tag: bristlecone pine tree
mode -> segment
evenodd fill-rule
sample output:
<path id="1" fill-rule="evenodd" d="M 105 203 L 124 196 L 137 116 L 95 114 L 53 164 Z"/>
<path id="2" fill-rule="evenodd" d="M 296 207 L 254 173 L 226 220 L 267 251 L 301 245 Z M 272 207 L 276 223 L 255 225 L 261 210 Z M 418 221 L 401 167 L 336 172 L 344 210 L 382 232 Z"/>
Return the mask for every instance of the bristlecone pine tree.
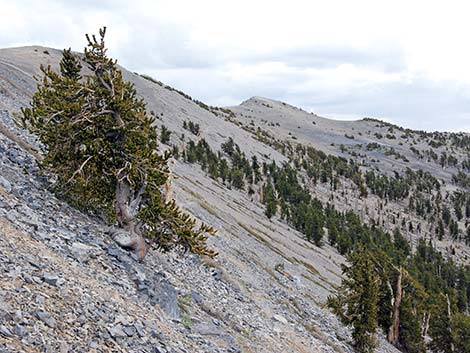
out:
<path id="1" fill-rule="evenodd" d="M 41 66 L 43 77 L 31 102 L 31 107 L 23 110 L 21 124 L 31 132 L 37 135 L 45 147 L 45 159 L 40 163 L 43 169 L 56 175 L 55 189 L 59 194 L 76 207 L 105 217 L 110 224 L 117 224 L 120 245 L 133 249 L 142 261 L 149 248 L 144 237 L 163 251 L 178 247 L 199 254 L 215 256 L 215 252 L 206 246 L 207 236 L 215 233 L 215 229 L 204 224 L 197 226 L 196 221 L 180 211 L 174 201 L 166 203 L 161 189 L 168 177 L 168 154 L 158 153 L 157 131 L 153 124 L 155 119 L 147 114 L 144 101 L 139 99 L 132 83 L 124 81 L 116 61 L 107 56 L 104 40 L 106 28 L 99 30 L 100 38 L 86 36 L 88 44 L 82 59 L 68 50 L 64 50 L 59 74 L 50 67 Z M 89 73 L 82 76 L 81 60 L 87 65 Z"/>
<path id="2" fill-rule="evenodd" d="M 369 353 L 373 352 L 377 345 L 375 334 L 377 329 L 378 319 L 379 280 L 371 253 L 364 245 L 359 245 L 349 258 L 350 266 L 344 266 L 343 271 L 345 278 L 338 294 L 334 297 L 328 297 L 328 304 L 338 316 L 344 324 L 353 326 L 352 335 L 357 352 L 364 353 Z"/>

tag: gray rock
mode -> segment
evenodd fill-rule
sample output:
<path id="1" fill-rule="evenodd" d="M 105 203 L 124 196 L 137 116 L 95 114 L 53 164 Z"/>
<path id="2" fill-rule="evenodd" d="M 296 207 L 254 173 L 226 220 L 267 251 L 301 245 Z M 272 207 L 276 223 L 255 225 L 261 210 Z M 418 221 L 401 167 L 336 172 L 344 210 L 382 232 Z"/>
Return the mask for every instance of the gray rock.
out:
<path id="1" fill-rule="evenodd" d="M 41 224 L 38 219 L 37 215 L 33 214 L 27 216 L 22 219 L 25 224 L 32 226 L 35 230 L 39 229 L 39 227 Z"/>
<path id="2" fill-rule="evenodd" d="M 87 319 L 84 315 L 80 315 L 77 319 L 77 322 L 82 325 L 86 323 Z"/>
<path id="3" fill-rule="evenodd" d="M 53 286 L 57 286 L 63 284 L 64 280 L 55 275 L 53 275 L 48 273 L 44 273 L 43 276 L 43 281 Z"/>
<path id="4" fill-rule="evenodd" d="M 13 335 L 9 329 L 5 326 L 4 325 L 0 325 L 0 335 L 2 335 L 6 337 L 12 337 Z"/>
<path id="5" fill-rule="evenodd" d="M 13 319 L 13 315 L 10 313 L 12 312 L 10 307 L 6 306 L 6 305 L 2 307 L 2 303 L 0 300 L 0 322 L 3 321 L 9 321 Z"/>
<path id="6" fill-rule="evenodd" d="M 30 206 L 33 210 L 37 210 L 36 211 L 41 209 L 43 207 L 39 202 L 35 201 L 33 201 L 30 205 Z"/>
<path id="7" fill-rule="evenodd" d="M 150 334 L 152 338 L 153 337 L 156 338 L 162 341 L 166 338 L 164 334 L 160 332 L 155 330 L 152 330 Z"/>
<path id="8" fill-rule="evenodd" d="M 51 328 L 56 328 L 57 326 L 57 324 L 55 320 L 52 315 L 47 312 L 42 310 L 39 310 L 35 312 L 35 316 L 44 323 Z"/>
<path id="9" fill-rule="evenodd" d="M 46 266 L 43 264 L 39 263 L 36 259 L 29 255 L 27 255 L 26 258 L 27 262 L 34 267 L 38 269 L 44 268 Z"/>
<path id="10" fill-rule="evenodd" d="M 140 337 L 144 337 L 145 336 L 145 332 L 143 327 L 140 325 L 134 325 L 135 329 L 136 329 L 137 333 Z"/>
<path id="11" fill-rule="evenodd" d="M 131 234 L 123 229 L 114 227 L 110 227 L 108 230 L 109 235 L 110 235 L 115 242 L 120 246 L 124 248 L 127 248 L 128 246 L 132 241 L 133 240 Z"/>
<path id="12" fill-rule="evenodd" d="M 286 318 L 285 318 L 281 315 L 276 314 L 272 316 L 274 320 L 279 322 L 283 324 L 288 324 L 288 322 Z"/>
<path id="13" fill-rule="evenodd" d="M 34 282 L 33 277 L 26 273 L 22 273 L 22 277 L 25 282 L 31 284 L 35 283 Z"/>
<path id="14" fill-rule="evenodd" d="M 191 297 L 196 304 L 198 304 L 202 303 L 203 300 L 201 295 L 197 292 L 193 290 L 191 290 Z"/>
<path id="15" fill-rule="evenodd" d="M 16 211 L 14 210 L 12 210 L 6 214 L 6 217 L 10 222 L 15 223 L 18 219 L 18 215 Z"/>
<path id="16" fill-rule="evenodd" d="M 113 257 L 118 257 L 122 254 L 122 250 L 116 247 L 111 247 L 110 245 L 110 247 L 106 249 L 107 254 Z"/>
<path id="17" fill-rule="evenodd" d="M 153 289 L 154 290 L 153 301 L 160 306 L 165 313 L 172 319 L 177 320 L 180 318 L 180 311 L 177 298 L 177 294 L 175 288 L 171 285 L 169 281 L 165 279 L 161 279 L 160 281 L 154 284 Z"/>
<path id="18" fill-rule="evenodd" d="M 108 326 L 108 331 L 111 336 L 111 337 L 115 338 L 122 337 L 127 337 L 127 335 L 124 330 L 122 325 L 120 324 L 109 327 Z"/>
<path id="19" fill-rule="evenodd" d="M 45 304 L 45 297 L 41 295 L 36 295 L 35 298 L 35 303 L 36 303 L 41 306 Z"/>
<path id="20" fill-rule="evenodd" d="M 123 330 L 126 334 L 126 335 L 130 337 L 134 336 L 137 332 L 136 328 L 133 326 L 125 326 L 124 325 Z"/>
<path id="21" fill-rule="evenodd" d="M 12 189 L 11 183 L 6 179 L 2 176 L 0 174 L 0 186 L 2 186 L 5 190 L 6 192 L 10 193 Z"/>
<path id="22" fill-rule="evenodd" d="M 67 353 L 71 350 L 70 349 L 69 345 L 65 342 L 61 342 L 60 345 L 59 352 L 62 353 Z"/>
<path id="23" fill-rule="evenodd" d="M 72 245 L 71 251 L 74 258 L 83 263 L 84 263 L 88 262 L 94 253 L 96 253 L 97 249 L 91 246 L 78 242 L 74 242 Z"/>
<path id="24" fill-rule="evenodd" d="M 208 323 L 198 323 L 192 328 L 192 332 L 202 335 L 206 335 L 219 336 L 226 334 L 225 333 L 221 331 L 218 327 L 212 324 Z"/>
<path id="25" fill-rule="evenodd" d="M 24 337 L 27 333 L 27 332 L 23 326 L 18 324 L 16 324 L 14 330 L 15 334 L 19 337 Z"/>

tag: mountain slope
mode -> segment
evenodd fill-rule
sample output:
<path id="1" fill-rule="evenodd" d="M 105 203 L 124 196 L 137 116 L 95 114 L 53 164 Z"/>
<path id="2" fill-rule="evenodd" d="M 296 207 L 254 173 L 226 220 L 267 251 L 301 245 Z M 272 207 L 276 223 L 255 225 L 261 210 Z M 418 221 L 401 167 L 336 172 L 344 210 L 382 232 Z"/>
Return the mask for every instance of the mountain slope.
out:
<path id="1" fill-rule="evenodd" d="M 421 238 L 432 238 L 433 244 L 449 256 L 457 253 L 453 260 L 459 261 L 468 259 L 470 255 L 468 246 L 469 240 L 454 242 L 455 237 L 445 237 L 442 241 L 434 237 L 436 214 L 418 214 L 416 205 L 410 206 L 410 199 L 416 202 L 435 202 L 438 192 L 453 215 L 454 199 L 460 195 L 468 195 L 468 185 L 461 185 L 455 181 L 455 176 L 468 174 L 469 148 L 470 134 L 458 133 L 414 131 L 373 119 L 366 119 L 355 121 L 337 121 L 320 117 L 284 103 L 260 97 L 254 97 L 231 109 L 234 114 L 233 120 L 255 135 L 263 134 L 274 145 L 281 145 L 291 151 L 291 158 L 303 159 L 292 152 L 296 145 L 310 146 L 320 151 L 343 158 L 356 164 L 364 176 L 371 170 L 379 176 L 387 176 L 393 179 L 406 176 L 408 170 L 427 173 L 439 184 L 439 189 L 432 192 L 410 192 L 411 196 L 397 199 L 381 197 L 369 189 L 368 198 L 360 197 L 357 186 L 342 180 L 344 184 L 340 192 L 315 184 L 310 191 L 325 202 L 329 200 L 340 210 L 352 209 L 361 216 L 362 220 L 369 223 L 379 220 L 384 229 L 391 231 L 396 227 L 395 216 L 420 227 L 421 232 L 410 232 L 405 229 L 413 245 Z M 467 231 L 468 218 L 463 217 L 457 221 L 459 225 L 460 238 L 464 238 Z M 336 196 L 331 200 L 331 193 Z"/>
<path id="2" fill-rule="evenodd" d="M 179 204 L 197 218 L 217 228 L 219 233 L 210 243 L 220 254 L 216 262 L 175 253 L 162 255 L 152 250 L 143 265 L 134 261 L 131 255 L 118 248 L 107 235 L 105 225 L 64 205 L 47 191 L 47 181 L 39 175 L 33 155 L 18 141 L 25 141 L 38 149 L 35 139 L 14 125 L 11 115 L 27 104 L 35 88 L 34 75 L 38 75 L 40 62 L 57 67 L 61 52 L 53 49 L 38 47 L 0 49 L 0 110 L 0 122 L 17 140 L 0 133 L 0 240 L 2 281 L 5 285 L 0 288 L 0 342 L 10 351 L 88 351 L 228 352 L 352 352 L 349 332 L 323 307 L 326 298 L 341 282 L 341 268 L 344 258 L 331 246 L 316 247 L 281 219 L 266 219 L 258 190 L 252 195 L 212 179 L 199 166 L 176 159 L 173 166 L 173 194 Z M 443 186 L 449 193 L 457 187 L 451 183 L 458 166 L 444 166 L 418 157 L 410 148 L 423 152 L 436 137 L 401 130 L 376 121 L 340 122 L 322 118 L 282 103 L 257 97 L 229 109 L 210 108 L 162 84 L 124 70 L 124 77 L 134 83 L 139 93 L 159 118 L 156 124 L 168 127 L 173 132 L 169 144 L 184 150 L 190 141 L 204 138 L 215 152 L 231 136 L 248 157 L 257 156 L 261 162 L 274 160 L 279 164 L 288 160 L 289 153 L 280 149 L 271 139 L 283 144 L 300 142 L 330 154 L 361 161 L 361 171 L 377 169 L 385 174 L 401 172 L 407 168 L 428 170 L 447 183 Z M 394 227 L 388 216 L 394 212 L 406 213 L 406 200 L 391 201 L 379 207 L 382 201 L 373 194 L 361 199 L 355 184 L 341 177 L 342 189 L 333 191 L 327 183 L 311 185 L 312 193 L 324 202 L 331 201 L 340 209 L 352 209 L 363 214 L 364 222 L 379 218 L 386 230 Z M 432 231 L 425 219 L 410 212 L 407 221 L 423 224 L 421 233 L 409 233 L 412 242 Z M 457 247 L 456 258 L 463 260 L 469 249 L 461 242 L 452 244 L 447 237 L 436 244 L 442 248 Z M 182 127 L 186 120 L 200 125 L 200 133 L 197 137 Z M 453 148 L 460 164 L 466 157 L 464 149 Z M 434 147 L 435 153 L 450 152 L 451 144 Z M 383 341 L 379 352 L 397 352 Z M 258 129 L 268 132 L 262 140 L 257 133 Z M 380 146 L 369 150 L 371 142 Z M 396 153 L 385 153 L 392 147 Z"/>

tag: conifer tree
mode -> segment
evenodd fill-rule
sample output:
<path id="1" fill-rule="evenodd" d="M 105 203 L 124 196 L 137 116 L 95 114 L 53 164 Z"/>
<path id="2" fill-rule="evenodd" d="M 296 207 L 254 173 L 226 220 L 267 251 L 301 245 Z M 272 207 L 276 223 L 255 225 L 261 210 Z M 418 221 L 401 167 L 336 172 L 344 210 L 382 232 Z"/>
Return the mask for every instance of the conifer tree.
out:
<path id="1" fill-rule="evenodd" d="M 254 154 L 252 157 L 252 161 L 251 165 L 254 175 L 254 183 L 258 184 L 257 183 L 261 180 L 260 166 L 258 162 L 257 158 Z"/>
<path id="2" fill-rule="evenodd" d="M 317 209 L 311 205 L 307 209 L 305 216 L 305 227 L 304 232 L 306 236 L 309 241 L 313 241 L 317 246 L 321 245 L 324 232 L 323 229 L 323 215 L 321 209 Z"/>
<path id="3" fill-rule="evenodd" d="M 244 185 L 243 173 L 238 167 L 233 167 L 232 170 L 231 168 L 230 177 L 232 185 L 233 186 L 238 189 L 243 189 Z"/>
<path id="4" fill-rule="evenodd" d="M 158 154 L 157 133 L 153 118 L 147 114 L 144 101 L 138 98 L 134 85 L 124 80 L 115 60 L 108 58 L 104 40 L 106 27 L 99 30 L 99 38 L 86 36 L 88 43 L 83 60 L 91 74 L 81 77 L 81 60 L 69 50 L 64 50 L 59 74 L 49 67 L 40 66 L 43 76 L 29 108 L 23 109 L 22 124 L 38 137 L 45 146 L 45 157 L 41 164 L 42 169 L 56 175 L 55 191 L 72 204 L 83 210 L 101 215 L 111 224 L 118 224 L 119 231 L 131 236 L 119 237 L 121 245 L 136 250 L 139 259 L 143 259 L 148 249 L 144 237 L 151 239 L 159 249 L 164 250 L 181 247 L 199 254 L 214 256 L 214 252 L 206 246 L 207 235 L 216 233 L 213 228 L 203 224 L 196 226 L 196 221 L 180 211 L 174 201 L 167 203 L 161 189 L 168 177 L 169 172 L 167 162 L 170 154 Z"/>
<path id="5" fill-rule="evenodd" d="M 420 318 L 417 314 L 416 310 L 413 306 L 413 298 L 411 293 L 404 296 L 400 309 L 399 343 L 400 348 L 406 352 L 411 353 L 420 353 L 424 351 L 424 343 L 421 334 Z"/>
<path id="6" fill-rule="evenodd" d="M 433 319 L 430 326 L 430 335 L 432 340 L 429 346 L 433 351 L 445 353 L 450 353 L 454 352 L 454 346 L 452 338 L 452 332 L 451 319 L 450 315 L 448 301 L 450 299 L 442 294 L 440 294 L 437 299 L 432 312 Z"/>
<path id="7" fill-rule="evenodd" d="M 77 81 L 81 79 L 80 73 L 82 66 L 78 57 L 71 52 L 71 48 L 63 50 L 63 58 L 59 64 L 60 70 L 61 75 L 74 81 Z"/>
<path id="8" fill-rule="evenodd" d="M 226 159 L 220 159 L 218 167 L 218 174 L 222 179 L 223 182 L 225 183 L 225 182 L 228 178 L 229 177 L 230 169 L 229 167 Z"/>
<path id="9" fill-rule="evenodd" d="M 397 228 L 396 227 L 393 233 L 394 243 L 396 250 L 396 259 L 397 263 L 403 263 L 409 255 L 411 251 L 410 246 L 408 242 L 401 233 L 399 229 Z"/>
<path id="10" fill-rule="evenodd" d="M 171 131 L 164 125 L 162 125 L 160 133 L 160 139 L 162 143 L 166 144 L 170 141 Z"/>
<path id="11" fill-rule="evenodd" d="M 455 343 L 455 352 L 464 353 L 470 353 L 470 316 L 461 313 L 454 315 L 452 322 L 452 332 L 453 340 Z"/>
<path id="12" fill-rule="evenodd" d="M 277 202 L 274 188 L 271 183 L 272 182 L 268 181 L 265 187 L 264 192 L 264 202 L 266 206 L 265 214 L 269 219 L 276 214 L 277 204 Z"/>
<path id="13" fill-rule="evenodd" d="M 377 329 L 378 321 L 379 278 L 376 272 L 372 253 L 363 245 L 358 245 L 349 258 L 350 266 L 343 266 L 343 273 L 346 277 L 338 294 L 334 297 L 328 297 L 328 304 L 344 323 L 353 327 L 353 334 L 354 344 L 358 352 L 365 353 L 372 353 L 377 345 L 375 334 Z"/>

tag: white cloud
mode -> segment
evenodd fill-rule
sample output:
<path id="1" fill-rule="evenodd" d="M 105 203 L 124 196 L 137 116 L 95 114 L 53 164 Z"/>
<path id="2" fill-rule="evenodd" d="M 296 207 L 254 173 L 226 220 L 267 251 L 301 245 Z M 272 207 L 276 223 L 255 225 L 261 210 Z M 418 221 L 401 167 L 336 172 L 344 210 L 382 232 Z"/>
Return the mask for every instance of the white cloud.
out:
<path id="1" fill-rule="evenodd" d="M 470 3 L 463 1 L 420 1 L 341 0 L 318 1 L 307 0 L 275 1 L 258 0 L 218 1 L 213 0 L 185 1 L 144 0 L 126 1 L 66 1 L 0 0 L 0 47 L 36 44 L 62 48 L 71 46 L 74 50 L 83 50 L 85 33 L 96 32 L 100 26 L 107 25 L 110 54 L 131 70 L 148 73 L 213 105 L 235 104 L 253 95 L 265 95 L 275 99 L 282 99 L 325 114 L 343 116 L 382 116 L 411 127 L 434 129 L 469 129 L 470 72 L 467 68 L 470 61 L 470 47 L 468 43 Z"/>

